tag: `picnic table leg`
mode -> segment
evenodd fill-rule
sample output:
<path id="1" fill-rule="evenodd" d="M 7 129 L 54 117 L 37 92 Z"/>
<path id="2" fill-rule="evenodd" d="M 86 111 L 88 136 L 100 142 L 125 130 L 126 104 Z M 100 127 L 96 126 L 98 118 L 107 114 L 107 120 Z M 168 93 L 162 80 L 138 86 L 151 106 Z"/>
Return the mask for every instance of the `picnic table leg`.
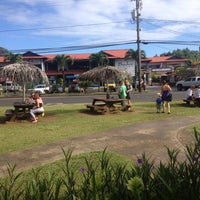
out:
<path id="1" fill-rule="evenodd" d="M 14 112 L 10 120 L 11 121 L 15 121 L 17 116 L 17 114 L 19 110 L 19 108 L 15 108 Z"/>

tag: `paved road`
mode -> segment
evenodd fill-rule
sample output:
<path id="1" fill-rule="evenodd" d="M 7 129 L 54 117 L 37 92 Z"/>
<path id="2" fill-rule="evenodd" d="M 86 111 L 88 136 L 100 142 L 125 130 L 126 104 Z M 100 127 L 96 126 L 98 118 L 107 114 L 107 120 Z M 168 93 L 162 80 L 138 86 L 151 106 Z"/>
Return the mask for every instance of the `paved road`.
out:
<path id="1" fill-rule="evenodd" d="M 91 103 L 93 98 L 98 96 L 99 97 L 105 97 L 105 95 L 97 95 L 99 94 L 94 95 L 89 93 L 90 94 L 82 95 L 62 95 L 56 96 L 52 95 L 44 96 L 43 98 L 45 103 L 48 104 L 62 103 L 66 104 L 77 103 Z M 160 86 L 148 86 L 146 92 L 142 92 L 140 93 L 136 91 L 135 90 L 132 94 L 132 100 L 135 102 L 147 102 L 147 101 L 151 102 L 155 101 L 157 91 L 158 92 L 160 92 Z M 8 106 L 13 105 L 14 102 L 23 100 L 20 98 L 0 98 L 0 105 L 3 106 Z M 173 93 L 172 91 L 173 96 L 173 100 L 181 100 L 184 98 L 185 94 L 185 92 L 183 91 L 177 91 L 176 88 L 173 88 Z M 111 95 L 117 97 L 117 96 L 116 92 L 115 94 L 113 94 Z"/>

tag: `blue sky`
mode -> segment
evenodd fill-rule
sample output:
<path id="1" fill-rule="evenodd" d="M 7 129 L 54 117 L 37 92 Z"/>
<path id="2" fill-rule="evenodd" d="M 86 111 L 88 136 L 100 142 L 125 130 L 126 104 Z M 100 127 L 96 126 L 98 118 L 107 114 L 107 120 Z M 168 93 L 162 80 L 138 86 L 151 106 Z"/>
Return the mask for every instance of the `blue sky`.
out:
<path id="1" fill-rule="evenodd" d="M 59 0 L 55 1 L 51 0 L 3 0 L 0 5 L 0 46 L 12 50 L 31 50 L 36 49 L 39 53 L 38 49 L 47 48 L 52 48 L 52 51 L 46 50 L 42 54 L 47 53 L 51 54 L 66 53 L 80 53 L 97 52 L 101 50 L 137 48 L 136 44 L 109 46 L 80 50 L 76 46 L 85 47 L 87 45 L 97 47 L 104 45 L 120 44 L 137 40 L 136 27 L 136 22 L 132 20 L 131 13 L 135 8 L 135 1 L 127 0 Z M 148 57 L 177 49 L 188 48 L 192 50 L 199 50 L 200 42 L 200 0 L 141 0 L 142 4 L 141 14 L 140 33 L 140 37 L 142 41 L 149 41 L 145 44 L 141 43 L 141 49 L 145 51 Z M 160 43 L 167 41 L 184 41 L 191 42 L 187 45 L 178 45 L 164 44 Z M 67 47 L 64 52 L 60 47 Z M 160 41 L 157 43 L 150 43 L 153 41 Z"/>

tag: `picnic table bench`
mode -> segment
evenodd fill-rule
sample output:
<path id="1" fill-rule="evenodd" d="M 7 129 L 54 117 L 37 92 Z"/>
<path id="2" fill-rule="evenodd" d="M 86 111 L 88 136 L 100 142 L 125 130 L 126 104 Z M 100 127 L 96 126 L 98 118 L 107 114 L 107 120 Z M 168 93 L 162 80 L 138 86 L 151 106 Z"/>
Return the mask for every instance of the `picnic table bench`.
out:
<path id="1" fill-rule="evenodd" d="M 5 111 L 5 115 L 7 119 L 7 120 L 11 121 L 15 121 L 17 119 L 30 119 L 31 115 L 30 117 L 30 109 L 32 109 L 35 105 L 35 104 L 23 102 L 14 102 L 13 107 L 15 108 L 13 109 L 8 109 Z M 44 117 L 45 116 L 45 112 L 39 112 L 34 114 L 37 116 L 39 116 Z"/>
<path id="2" fill-rule="evenodd" d="M 25 103 L 21 102 L 16 102 L 13 104 L 14 108 L 15 109 L 10 109 L 6 110 L 5 114 L 7 118 L 11 121 L 15 121 L 18 118 L 26 118 L 30 117 L 30 109 L 32 109 L 34 105 L 32 104 Z"/>
<path id="3" fill-rule="evenodd" d="M 186 104 L 186 105 L 190 106 L 191 105 L 196 106 L 200 106 L 200 98 L 199 100 L 193 99 L 183 99 L 183 100 Z"/>
<path id="4" fill-rule="evenodd" d="M 104 112 L 107 112 L 107 108 L 108 109 L 106 105 L 104 104 L 105 105 L 101 104 L 103 105 L 97 105 L 87 104 L 86 107 L 90 109 L 90 111 Z"/>
<path id="5" fill-rule="evenodd" d="M 121 110 L 123 109 L 124 105 L 124 103 L 125 99 L 121 99 L 115 98 L 117 99 L 112 98 L 108 99 L 109 98 L 94 98 L 92 102 L 92 104 L 86 104 L 86 107 L 90 109 L 90 111 L 94 111 L 104 113 L 112 111 Z"/>

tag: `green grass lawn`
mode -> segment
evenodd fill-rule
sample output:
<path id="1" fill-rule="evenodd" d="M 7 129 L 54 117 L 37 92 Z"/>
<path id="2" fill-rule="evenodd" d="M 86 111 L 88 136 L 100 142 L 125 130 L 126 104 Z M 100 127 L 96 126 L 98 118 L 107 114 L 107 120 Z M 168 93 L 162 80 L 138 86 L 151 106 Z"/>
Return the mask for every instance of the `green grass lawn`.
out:
<path id="1" fill-rule="evenodd" d="M 124 126 L 131 124 L 144 122 L 153 120 L 171 118 L 199 115 L 200 108 L 194 107 L 187 107 L 179 101 L 171 103 L 171 114 L 161 113 L 160 114 L 156 113 L 155 103 L 150 102 L 144 103 L 134 103 L 133 111 L 127 112 L 112 113 L 103 115 L 101 114 L 91 114 L 85 107 L 85 105 L 62 105 L 45 105 L 46 118 L 40 118 L 38 124 L 32 124 L 30 121 L 24 120 L 13 122 L 5 121 L 4 113 L 7 108 L 2 106 L 0 109 L 0 152 L 1 154 L 23 149 L 37 145 L 53 142 L 81 135 L 92 134 L 96 132 Z M 95 174 L 101 173 L 102 161 L 105 161 L 103 165 L 106 165 L 106 159 L 101 159 L 102 155 L 102 152 L 92 152 L 73 156 L 70 159 L 69 166 L 66 168 L 68 159 L 63 155 L 66 158 L 55 162 L 40 166 L 33 170 L 24 171 L 16 182 L 14 188 L 25 184 L 34 180 L 36 176 L 40 179 L 48 180 L 55 175 L 53 182 L 56 182 L 57 178 L 62 178 L 66 179 L 69 177 L 66 170 L 70 168 L 70 176 L 74 177 L 77 185 L 82 184 L 84 175 L 80 170 L 82 167 L 88 170 L 90 165 L 95 169 L 96 169 Z M 114 170 L 118 169 L 121 173 L 123 166 L 127 164 L 127 169 L 130 170 L 137 161 L 112 152 L 107 152 L 107 154 L 110 158 L 111 165 L 115 166 Z M 10 180 L 3 177 L 2 181 Z M 195 127 L 200 128 L 200 124 Z M 38 183 L 43 185 L 43 182 Z M 109 172 L 110 168 L 106 171 Z M 65 153 L 67 154 L 71 151 L 70 151 Z M 11 177 L 13 175 L 11 171 Z"/>
<path id="2" fill-rule="evenodd" d="M 157 114 L 156 112 L 155 103 L 135 103 L 133 112 L 125 112 L 105 114 L 106 115 L 98 114 L 91 114 L 86 108 L 84 104 L 78 105 L 67 104 L 55 105 L 45 105 L 46 117 L 44 118 L 40 118 L 38 124 L 32 124 L 30 121 L 24 120 L 13 122 L 4 122 L 4 113 L 7 108 L 5 107 L 1 107 L 0 110 L 0 153 L 10 152 L 23 149 L 37 145 L 44 144 L 64 139 L 82 135 L 91 134 L 96 132 L 110 129 L 116 127 L 120 127 L 135 123 L 138 123 L 146 121 L 175 117 L 184 116 L 198 115 L 200 108 L 190 107 L 186 107 L 180 102 L 173 102 L 171 105 L 171 114 Z"/>

